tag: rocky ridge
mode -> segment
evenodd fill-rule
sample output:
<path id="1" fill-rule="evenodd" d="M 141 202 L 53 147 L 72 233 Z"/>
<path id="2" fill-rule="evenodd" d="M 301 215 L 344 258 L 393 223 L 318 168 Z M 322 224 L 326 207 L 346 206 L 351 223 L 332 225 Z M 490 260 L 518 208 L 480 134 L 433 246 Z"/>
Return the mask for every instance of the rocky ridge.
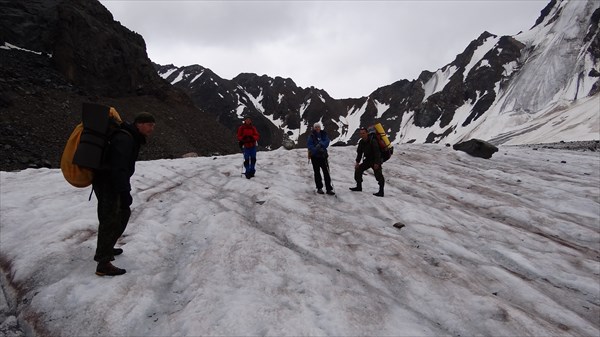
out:
<path id="1" fill-rule="evenodd" d="M 125 121 L 131 121 L 137 112 L 148 111 L 157 117 L 156 131 L 140 154 L 140 159 L 176 158 L 192 152 L 202 155 L 225 154 L 238 152 L 234 134 L 205 112 L 197 108 L 184 92 L 171 86 L 158 75 L 147 55 L 143 38 L 115 21 L 110 13 L 97 1 L 74 0 L 70 1 L 48 0 L 33 0 L 26 3 L 5 0 L 0 0 L 0 101 L 0 169 L 5 171 L 44 167 L 58 167 L 64 145 L 75 125 L 80 122 L 81 106 L 82 102 L 94 102 L 115 107 Z"/>

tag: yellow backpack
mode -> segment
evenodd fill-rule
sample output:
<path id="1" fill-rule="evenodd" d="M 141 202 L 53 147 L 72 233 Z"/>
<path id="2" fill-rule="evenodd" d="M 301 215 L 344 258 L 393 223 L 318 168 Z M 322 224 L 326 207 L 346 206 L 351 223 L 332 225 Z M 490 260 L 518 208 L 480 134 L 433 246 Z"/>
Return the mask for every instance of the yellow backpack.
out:
<path id="1" fill-rule="evenodd" d="M 64 177 L 72 186 L 81 188 L 86 187 L 92 184 L 94 169 L 99 169 L 102 163 L 104 153 L 104 149 L 110 136 L 111 124 L 121 125 L 122 120 L 119 114 L 113 107 L 108 107 L 103 105 L 88 103 L 84 103 L 82 107 L 82 122 L 75 127 L 66 143 L 61 159 L 61 170 Z"/>

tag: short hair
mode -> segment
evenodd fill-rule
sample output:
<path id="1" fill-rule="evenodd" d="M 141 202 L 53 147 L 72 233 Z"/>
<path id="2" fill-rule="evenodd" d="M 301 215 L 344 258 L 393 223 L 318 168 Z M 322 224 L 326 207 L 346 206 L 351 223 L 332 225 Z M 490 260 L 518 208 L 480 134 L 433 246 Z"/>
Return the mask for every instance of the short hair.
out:
<path id="1" fill-rule="evenodd" d="M 147 112 L 140 112 L 142 113 L 137 114 L 134 119 L 134 124 L 149 123 L 155 123 L 155 119 L 153 115 Z"/>

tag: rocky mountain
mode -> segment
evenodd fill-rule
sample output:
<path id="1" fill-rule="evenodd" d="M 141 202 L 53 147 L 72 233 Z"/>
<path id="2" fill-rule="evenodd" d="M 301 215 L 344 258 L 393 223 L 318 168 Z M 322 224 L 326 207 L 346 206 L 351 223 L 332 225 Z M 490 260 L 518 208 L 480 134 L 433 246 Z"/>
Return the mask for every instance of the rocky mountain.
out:
<path id="1" fill-rule="evenodd" d="M 343 102 L 333 99 L 323 90 L 313 88 L 302 88 L 297 86 L 292 79 L 277 77 L 273 79 L 265 75 L 259 76 L 252 73 L 243 73 L 230 80 L 223 79 L 209 69 L 196 65 L 177 67 L 173 65 L 155 65 L 159 74 L 174 86 L 183 90 L 189 95 L 197 106 L 213 115 L 224 125 L 234 132 L 246 116 L 251 117 L 261 136 L 260 144 L 267 148 L 277 148 L 282 145 L 282 140 L 286 137 L 296 141 L 305 138 L 306 125 L 311 125 L 318 121 L 326 119 L 336 120 L 340 119 L 340 113 L 346 109 Z"/>
<path id="2" fill-rule="evenodd" d="M 134 115 L 141 111 L 149 111 L 158 118 L 156 132 L 140 155 L 141 159 L 174 158 L 192 152 L 205 155 L 238 151 L 234 135 L 207 113 L 196 107 L 188 96 L 159 77 L 147 54 L 144 39 L 115 21 L 110 12 L 97 1 L 83 0 L 29 0 L 25 2 L 8 0 L 0 0 L 0 170 L 12 170 L 33 167 L 58 167 L 64 145 L 73 128 L 81 119 L 81 102 L 94 102 L 114 106 L 125 120 L 132 120 Z"/>
<path id="3" fill-rule="evenodd" d="M 245 115 L 254 117 L 262 133 L 269 136 L 261 141 L 264 146 L 276 148 L 286 135 L 301 146 L 305 144 L 306 131 L 316 121 L 322 122 L 334 141 L 340 144 L 354 144 L 357 140 L 356 129 L 379 121 L 384 125 L 393 143 L 455 143 L 473 137 L 484 139 L 496 144 L 520 144 L 567 140 L 587 140 L 600 138 L 599 79 L 600 38 L 599 33 L 600 3 L 596 1 L 572 1 L 552 0 L 541 11 L 541 15 L 530 30 L 513 36 L 498 36 L 486 31 L 471 42 L 455 60 L 434 72 L 424 70 L 416 80 L 402 80 L 377 89 L 366 97 L 335 100 L 321 89 L 297 87 L 292 79 L 274 78 L 252 74 L 241 74 L 231 80 L 224 80 L 208 69 L 197 65 L 178 67 L 171 65 L 155 65 L 161 77 L 190 95 L 197 106 L 207 111 L 233 131 Z M 575 128 L 580 130 L 576 139 L 563 139 L 574 136 L 563 133 Z M 577 113 L 570 113 L 572 107 L 578 107 Z"/>

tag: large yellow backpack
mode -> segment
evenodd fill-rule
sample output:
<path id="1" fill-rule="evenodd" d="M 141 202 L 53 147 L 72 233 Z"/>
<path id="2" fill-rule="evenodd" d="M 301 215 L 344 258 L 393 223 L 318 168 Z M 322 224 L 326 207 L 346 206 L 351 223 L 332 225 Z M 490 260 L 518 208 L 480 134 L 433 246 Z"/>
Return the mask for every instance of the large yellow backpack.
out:
<path id="1" fill-rule="evenodd" d="M 102 105 L 89 103 L 82 104 L 82 122 L 77 125 L 72 132 L 65 146 L 61 159 L 61 170 L 65 178 L 71 185 L 81 188 L 86 187 L 92 184 L 94 170 L 101 168 L 105 148 L 113 125 L 120 125 L 122 122 L 120 115 L 114 108 Z"/>
<path id="2" fill-rule="evenodd" d="M 370 132 L 370 138 L 375 139 L 378 143 L 381 155 L 382 162 L 388 161 L 393 153 L 393 147 L 388 137 L 385 132 L 381 123 L 377 123 L 369 128 Z"/>

